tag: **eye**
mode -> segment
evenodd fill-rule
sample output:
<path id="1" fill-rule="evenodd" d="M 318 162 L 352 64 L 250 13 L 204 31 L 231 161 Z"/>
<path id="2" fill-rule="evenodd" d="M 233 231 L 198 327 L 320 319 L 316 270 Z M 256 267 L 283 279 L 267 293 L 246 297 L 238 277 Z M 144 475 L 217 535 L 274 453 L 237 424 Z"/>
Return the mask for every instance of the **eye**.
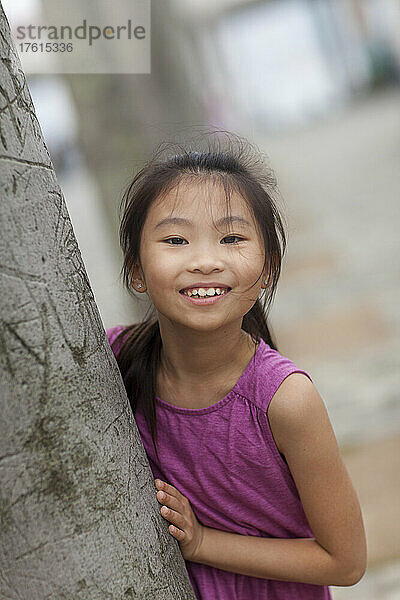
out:
<path id="1" fill-rule="evenodd" d="M 240 237 L 235 235 L 229 235 L 231 236 L 227 236 L 224 238 L 223 239 L 235 238 L 240 241 L 244 239 Z M 236 242 L 235 242 L 233 243 L 238 243 Z"/>
<path id="2" fill-rule="evenodd" d="M 167 243 L 172 241 L 173 240 L 183 240 L 183 238 L 179 237 L 174 237 L 172 238 L 171 238 L 164 240 L 166 243 L 167 241 Z M 174 244 L 170 243 L 169 245 L 183 245 L 181 244 Z"/>
<path id="3" fill-rule="evenodd" d="M 174 240 L 181 240 L 185 241 L 183 238 L 175 236 L 176 237 L 169 238 L 165 240 L 164 241 L 170 245 L 184 245 L 182 244 L 176 244 L 171 242 Z M 233 238 L 238 240 L 240 241 L 244 239 L 240 237 L 235 235 L 228 235 L 230 236 L 225 236 L 224 240 Z M 233 244 L 235 244 L 239 242 L 237 242 L 233 242 Z M 231 245 L 233 245 L 232 244 L 228 244 Z"/>

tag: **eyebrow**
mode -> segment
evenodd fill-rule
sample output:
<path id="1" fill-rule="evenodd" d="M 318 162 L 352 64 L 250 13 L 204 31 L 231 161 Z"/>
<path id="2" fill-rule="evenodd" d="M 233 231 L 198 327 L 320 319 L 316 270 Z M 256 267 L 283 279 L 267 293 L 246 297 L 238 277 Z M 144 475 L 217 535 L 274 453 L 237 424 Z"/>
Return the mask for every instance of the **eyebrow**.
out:
<path id="1" fill-rule="evenodd" d="M 192 226 L 193 224 L 191 220 L 181 217 L 166 217 L 159 222 L 154 228 L 154 230 L 164 225 L 168 224 L 183 225 L 187 225 Z M 251 223 L 243 217 L 235 215 L 224 217 L 218 220 L 216 224 L 218 226 L 223 225 L 230 224 L 234 222 L 238 222 L 246 225 L 251 226 Z"/>

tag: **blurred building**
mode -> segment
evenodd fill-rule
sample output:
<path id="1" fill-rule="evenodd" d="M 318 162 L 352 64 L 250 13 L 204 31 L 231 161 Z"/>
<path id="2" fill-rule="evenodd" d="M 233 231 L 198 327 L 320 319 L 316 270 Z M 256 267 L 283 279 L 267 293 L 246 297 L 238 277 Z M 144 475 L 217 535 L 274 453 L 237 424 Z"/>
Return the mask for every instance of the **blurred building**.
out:
<path id="1" fill-rule="evenodd" d="M 225 126 L 236 120 L 229 114 L 234 111 L 237 123 L 242 125 L 244 118 L 247 130 L 280 131 L 327 117 L 331 112 L 339 110 L 361 95 L 372 93 L 377 87 L 398 83 L 400 74 L 400 10 L 397 0 L 284 0 L 274 1 L 226 0 L 222 2 L 196 2 L 192 0 L 171 0 L 171 5 L 191 35 L 182 37 L 183 47 L 188 48 L 186 64 L 188 78 L 197 88 L 210 121 Z"/>

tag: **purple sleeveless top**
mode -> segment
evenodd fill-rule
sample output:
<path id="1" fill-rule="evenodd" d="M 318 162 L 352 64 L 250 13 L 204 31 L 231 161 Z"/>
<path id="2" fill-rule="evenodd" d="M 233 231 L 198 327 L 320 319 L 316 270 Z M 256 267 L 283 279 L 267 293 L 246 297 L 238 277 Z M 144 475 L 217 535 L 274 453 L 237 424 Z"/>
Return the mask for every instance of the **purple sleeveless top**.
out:
<path id="1" fill-rule="evenodd" d="M 159 478 L 173 485 L 188 498 L 197 518 L 205 526 L 243 535 L 279 538 L 299 538 L 314 537 L 302 506 L 296 486 L 289 469 L 275 443 L 266 414 L 269 403 L 283 380 L 290 374 L 296 372 L 305 374 L 312 381 L 310 375 L 273 349 L 261 338 L 256 352 L 230 392 L 218 402 L 206 408 L 192 409 L 178 407 L 156 397 L 159 461 L 156 457 L 150 433 L 140 407 L 140 398 L 135 418 L 154 478 Z M 184 561 L 197 600 L 332 600 L 328 586 L 264 579 L 230 572 L 202 564 Z M 117 326 L 106 330 L 110 345 L 123 326 Z M 112 350 L 116 356 L 120 349 L 120 345 Z"/>

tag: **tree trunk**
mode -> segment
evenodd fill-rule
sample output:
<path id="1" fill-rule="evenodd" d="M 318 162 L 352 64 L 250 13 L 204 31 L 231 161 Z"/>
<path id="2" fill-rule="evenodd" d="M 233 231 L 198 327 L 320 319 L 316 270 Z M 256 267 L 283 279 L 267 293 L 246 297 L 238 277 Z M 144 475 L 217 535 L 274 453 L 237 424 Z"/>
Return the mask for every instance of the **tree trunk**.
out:
<path id="1" fill-rule="evenodd" d="M 1 87 L 0 138 L 1 193 L 0 215 L 1 343 L 0 504 L 0 598 L 23 600 L 101 600 L 137 598 L 144 599 L 195 599 L 177 541 L 168 533 L 168 524 L 160 515 L 152 473 L 127 398 L 120 373 L 108 342 L 89 283 L 53 166 L 43 139 L 23 72 L 10 37 L 9 26 L 0 4 Z"/>

